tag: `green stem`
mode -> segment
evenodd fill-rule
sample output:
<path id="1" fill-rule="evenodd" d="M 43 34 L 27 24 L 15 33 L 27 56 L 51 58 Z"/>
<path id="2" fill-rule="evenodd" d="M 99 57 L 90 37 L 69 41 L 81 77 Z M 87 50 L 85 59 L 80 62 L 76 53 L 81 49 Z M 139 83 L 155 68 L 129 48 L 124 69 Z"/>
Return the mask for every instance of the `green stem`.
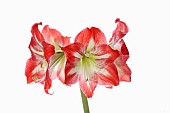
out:
<path id="1" fill-rule="evenodd" d="M 84 113 L 90 113 L 88 103 L 87 97 L 85 96 L 81 89 L 80 89 L 82 100 L 83 105 Z"/>

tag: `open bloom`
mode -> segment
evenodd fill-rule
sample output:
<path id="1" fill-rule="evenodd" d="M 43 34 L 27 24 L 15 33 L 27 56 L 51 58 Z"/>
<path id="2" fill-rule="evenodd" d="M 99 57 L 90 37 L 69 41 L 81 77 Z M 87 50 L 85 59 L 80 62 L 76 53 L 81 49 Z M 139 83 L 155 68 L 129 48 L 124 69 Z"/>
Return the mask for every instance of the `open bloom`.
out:
<path id="1" fill-rule="evenodd" d="M 63 47 L 70 43 L 70 39 L 67 37 L 63 37 L 60 32 L 54 29 L 49 28 L 48 25 L 44 26 L 44 27 L 41 33 L 40 30 L 39 32 L 38 25 L 40 25 L 43 23 L 37 23 L 33 25 L 31 30 L 32 36 L 31 41 L 29 47 L 32 56 L 31 58 L 27 60 L 25 71 L 25 74 L 27 78 L 27 83 L 40 83 L 44 84 L 44 89 L 47 94 L 48 92 L 52 85 L 52 80 L 56 78 L 57 76 L 63 83 L 64 81 L 64 76 L 65 58 L 64 54 L 61 49 L 61 47 Z"/>
<path id="2" fill-rule="evenodd" d="M 94 91 L 97 85 L 97 84 L 104 85 L 107 87 L 115 86 L 119 84 L 118 72 L 113 62 L 119 55 L 118 51 L 117 50 L 113 50 L 107 43 L 106 45 L 106 40 L 105 36 L 101 30 L 97 28 L 93 27 L 91 28 L 87 28 L 83 30 L 76 36 L 75 41 L 74 43 L 62 48 L 66 55 L 67 59 L 65 70 L 65 83 L 66 85 L 70 85 L 75 83 L 79 80 L 80 87 L 84 94 L 88 97 L 92 97 Z"/>
<path id="3" fill-rule="evenodd" d="M 118 23 L 116 28 L 113 32 L 112 37 L 110 40 L 110 44 L 109 44 L 112 49 L 117 50 L 118 50 L 120 55 L 114 62 L 114 64 L 115 64 L 118 71 L 119 79 L 120 81 L 124 81 L 129 82 L 131 81 L 131 71 L 130 69 L 126 63 L 126 62 L 129 57 L 129 52 L 123 39 L 122 38 L 127 34 L 129 30 L 128 31 L 128 26 L 123 22 L 119 20 L 121 19 L 116 19 L 115 22 Z"/>

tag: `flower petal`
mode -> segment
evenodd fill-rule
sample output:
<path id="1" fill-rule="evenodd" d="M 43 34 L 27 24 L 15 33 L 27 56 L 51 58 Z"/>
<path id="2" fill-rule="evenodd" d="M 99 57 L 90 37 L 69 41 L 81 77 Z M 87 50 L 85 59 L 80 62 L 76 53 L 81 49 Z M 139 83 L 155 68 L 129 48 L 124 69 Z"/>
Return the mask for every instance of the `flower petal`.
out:
<path id="1" fill-rule="evenodd" d="M 56 48 L 57 46 L 61 47 L 68 46 L 66 45 L 70 44 L 70 38 L 68 37 L 61 36 L 63 35 L 58 31 L 56 29 L 50 28 L 49 27 L 47 24 L 46 27 L 45 25 L 42 31 L 42 33 L 44 37 L 46 42 L 51 44 L 55 46 Z"/>
<path id="2" fill-rule="evenodd" d="M 31 83 L 43 82 L 45 78 L 45 72 L 46 68 L 42 67 L 42 65 L 40 61 L 35 61 L 30 58 L 31 59 L 28 59 L 26 63 L 25 74 L 27 78 L 27 82 L 28 84 Z"/>
<path id="3" fill-rule="evenodd" d="M 78 67 L 76 67 L 78 62 L 83 55 L 84 55 L 85 47 L 86 46 L 84 46 L 80 43 L 74 43 L 69 45 L 65 47 L 60 48 L 64 51 L 64 52 L 66 56 L 67 62 L 66 60 L 65 73 L 65 84 L 70 86 L 72 84 L 76 83 L 78 80 L 78 76 L 76 72 L 78 71 Z"/>
<path id="4" fill-rule="evenodd" d="M 43 48 L 42 43 L 44 40 L 44 38 L 40 32 L 38 28 L 38 25 L 42 25 L 41 21 L 40 23 L 35 23 L 32 27 L 31 31 L 32 35 L 30 45 L 29 43 L 29 48 L 31 52 L 32 58 L 34 60 L 40 60 L 40 62 L 43 58 L 44 53 L 43 52 Z"/>
<path id="5" fill-rule="evenodd" d="M 65 47 L 60 48 L 64 51 L 64 52 L 67 58 L 67 62 L 74 62 L 72 63 L 76 62 L 77 63 L 78 58 L 84 55 L 85 51 L 85 46 L 80 43 L 74 43 L 69 45 Z"/>
<path id="6" fill-rule="evenodd" d="M 50 59 L 49 64 L 49 75 L 52 80 L 58 77 L 61 82 L 64 83 L 65 81 L 65 70 L 66 58 L 64 54 L 64 52 L 59 52 L 55 53 Z"/>
<path id="7" fill-rule="evenodd" d="M 106 44 L 106 38 L 103 32 L 99 29 L 95 27 L 91 27 L 93 28 L 88 29 L 90 28 L 87 28 L 83 30 L 76 36 L 75 40 L 76 44 L 78 41 L 78 43 L 82 43 L 87 49 L 88 50 L 90 51 L 93 47 L 98 45 L 101 44 Z"/>
<path id="8" fill-rule="evenodd" d="M 47 62 L 49 62 L 50 59 L 53 54 L 54 56 L 55 50 L 54 46 L 44 41 L 43 42 L 44 56 L 45 57 Z"/>
<path id="9" fill-rule="evenodd" d="M 44 27 L 42 31 L 42 33 L 44 37 L 46 42 L 48 43 L 52 43 L 54 38 L 59 37 L 57 36 L 62 36 L 62 34 L 58 31 L 54 29 L 49 28 L 49 26 L 47 25 L 45 26 Z"/>
<path id="10" fill-rule="evenodd" d="M 129 57 L 129 53 L 128 48 L 127 48 L 125 43 L 123 39 L 120 40 L 120 41 L 116 43 L 113 49 L 116 50 L 118 50 L 120 54 L 121 59 L 125 61 L 126 62 Z"/>
<path id="11" fill-rule="evenodd" d="M 93 50 L 89 53 L 94 54 L 93 58 L 95 59 L 99 59 L 97 60 L 103 59 L 104 60 L 105 59 L 109 64 L 109 62 L 113 62 L 119 55 L 119 52 L 117 50 L 113 50 L 109 45 L 105 44 L 102 44 L 98 46 L 92 49 Z"/>
<path id="12" fill-rule="evenodd" d="M 108 63 L 110 64 L 105 64 L 105 67 L 104 65 L 103 69 L 100 70 L 97 76 L 98 76 L 98 83 L 101 85 L 109 86 L 109 87 L 114 85 L 115 86 L 119 85 L 119 81 L 118 74 L 117 70 L 114 64 L 112 63 Z"/>
<path id="13" fill-rule="evenodd" d="M 114 63 L 115 64 L 118 71 L 119 80 L 122 81 L 130 82 L 131 80 L 131 71 L 127 64 L 125 63 L 127 62 L 123 62 L 125 61 L 120 58 L 122 57 L 120 57 L 116 59 Z"/>
<path id="14" fill-rule="evenodd" d="M 120 81 L 124 81 L 129 82 L 131 81 L 131 71 L 127 64 L 126 63 L 126 62 L 129 57 L 129 52 L 124 41 L 123 40 L 122 38 L 116 45 L 118 47 L 115 49 L 118 49 L 120 54 L 120 56 L 115 60 L 114 64 L 115 64 L 117 68 Z"/>
<path id="15" fill-rule="evenodd" d="M 96 77 L 95 75 L 93 79 L 89 81 L 85 81 L 84 78 L 80 78 L 80 83 L 79 81 L 80 87 L 82 91 L 86 96 L 87 98 L 91 98 L 93 95 L 93 93 L 97 85 L 97 75 Z"/>
<path id="16" fill-rule="evenodd" d="M 46 93 L 52 95 L 54 93 L 49 93 L 49 90 L 52 86 L 52 81 L 49 76 L 48 70 L 47 69 L 46 74 L 45 81 L 44 90 Z"/>
<path id="17" fill-rule="evenodd" d="M 109 42 L 110 42 L 110 44 L 112 47 L 122 38 L 127 34 L 129 30 L 128 27 L 125 22 L 119 20 L 121 19 L 117 18 L 115 21 L 116 24 L 118 22 L 116 29 L 113 31 L 112 37 Z"/>
<path id="18" fill-rule="evenodd" d="M 129 57 L 129 52 L 127 47 L 124 41 L 123 42 L 123 38 L 120 42 L 121 46 L 121 50 L 122 58 L 123 61 L 127 61 L 127 60 Z"/>
<path id="19" fill-rule="evenodd" d="M 37 38 L 37 43 L 38 41 L 41 45 L 42 41 L 44 41 L 44 37 L 43 36 L 40 32 L 38 28 L 38 25 L 42 25 L 42 22 L 38 23 L 35 23 L 32 27 L 31 31 L 33 38 L 34 36 L 36 40 Z"/>

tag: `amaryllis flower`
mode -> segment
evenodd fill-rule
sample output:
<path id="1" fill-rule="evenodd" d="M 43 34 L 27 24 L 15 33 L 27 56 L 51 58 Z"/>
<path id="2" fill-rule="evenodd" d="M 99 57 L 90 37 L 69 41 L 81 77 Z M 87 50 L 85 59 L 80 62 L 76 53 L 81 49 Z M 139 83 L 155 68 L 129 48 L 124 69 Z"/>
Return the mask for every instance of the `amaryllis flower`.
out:
<path id="1" fill-rule="evenodd" d="M 129 57 L 129 52 L 123 39 L 122 39 L 128 32 L 128 26 L 123 22 L 119 20 L 121 19 L 116 19 L 115 22 L 118 23 L 116 28 L 113 32 L 112 37 L 110 40 L 110 44 L 109 44 L 114 50 L 118 50 L 120 54 L 120 56 L 114 61 L 114 65 L 115 64 L 118 71 L 119 79 L 120 81 L 124 81 L 129 82 L 131 81 L 131 71 L 127 64 L 126 63 L 126 62 Z"/>
<path id="2" fill-rule="evenodd" d="M 69 38 L 65 37 L 62 36 L 60 32 L 54 29 L 50 29 L 47 24 L 46 27 L 45 25 L 41 33 L 40 30 L 39 32 L 38 25 L 40 25 L 43 23 L 37 23 L 32 26 L 32 31 L 31 29 L 32 36 L 29 48 L 31 52 L 32 57 L 29 59 L 28 60 L 26 65 L 25 74 L 27 78 L 27 83 L 36 83 L 40 82 L 40 83 L 44 84 L 44 88 L 45 92 L 49 94 L 48 91 L 51 88 L 52 84 L 52 80 L 56 78 L 57 76 L 63 83 L 64 81 L 64 75 L 63 71 L 65 64 L 65 58 L 64 54 L 60 48 L 60 47 L 64 47 L 65 45 L 69 44 Z"/>
<path id="3" fill-rule="evenodd" d="M 87 28 L 83 30 L 76 36 L 75 41 L 74 43 L 62 48 L 62 49 L 65 53 L 67 57 L 67 61 L 65 69 L 66 78 L 65 79 L 65 83 L 66 85 L 70 85 L 75 83 L 79 80 L 80 87 L 84 94 L 88 97 L 92 97 L 94 91 L 97 85 L 97 84 L 104 85 L 109 87 L 115 85 L 116 87 L 119 83 L 119 80 L 117 70 L 114 64 L 113 63 L 115 59 L 119 56 L 119 54 L 117 50 L 113 50 L 110 46 L 106 44 L 106 40 L 105 36 L 102 31 L 97 28 L 93 27 L 91 28 Z"/>

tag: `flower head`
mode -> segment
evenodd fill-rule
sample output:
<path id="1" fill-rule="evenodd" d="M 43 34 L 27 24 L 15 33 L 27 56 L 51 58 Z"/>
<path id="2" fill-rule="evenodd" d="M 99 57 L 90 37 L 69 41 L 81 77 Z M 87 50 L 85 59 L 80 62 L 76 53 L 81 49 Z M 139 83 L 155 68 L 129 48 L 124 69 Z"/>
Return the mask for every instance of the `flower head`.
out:
<path id="1" fill-rule="evenodd" d="M 127 24 L 123 22 L 119 20 L 121 19 L 116 19 L 115 22 L 118 23 L 116 28 L 113 32 L 112 37 L 110 40 L 110 44 L 109 44 L 112 49 L 117 50 L 118 50 L 120 55 L 114 62 L 114 64 L 115 64 L 118 71 L 119 79 L 120 81 L 124 81 L 129 82 L 131 81 L 131 71 L 127 64 L 126 63 L 126 62 L 129 57 L 129 52 L 123 39 L 122 38 L 127 34 L 129 30 Z"/>
<path id="2" fill-rule="evenodd" d="M 87 97 L 92 97 L 94 91 L 98 83 L 99 84 L 107 86 L 118 85 L 119 81 L 117 71 L 115 66 L 113 63 L 115 59 L 119 56 L 119 54 L 117 50 L 113 50 L 110 46 L 106 44 L 106 39 L 104 34 L 100 29 L 93 27 L 91 28 L 87 28 L 83 30 L 76 36 L 75 41 L 74 43 L 63 48 L 62 49 L 65 53 L 67 57 L 67 60 L 65 69 L 66 79 L 65 83 L 66 85 L 70 85 L 75 83 L 79 80 L 80 87 L 81 89 Z"/>
<path id="3" fill-rule="evenodd" d="M 25 74 L 27 78 L 27 83 L 40 83 L 44 84 L 44 88 L 45 92 L 49 94 L 48 91 L 51 88 L 52 84 L 52 80 L 53 80 L 58 77 L 64 84 L 64 71 L 65 63 L 66 61 L 65 56 L 61 49 L 61 47 L 63 47 L 69 44 L 70 39 L 67 37 L 62 36 L 60 32 L 54 29 L 49 28 L 48 25 L 44 26 L 44 27 L 41 33 L 40 30 L 39 32 L 38 25 L 42 25 L 42 23 L 35 23 L 32 27 L 31 31 L 32 35 L 31 40 L 29 47 L 31 54 L 32 57 L 27 60 L 25 71 Z"/>

